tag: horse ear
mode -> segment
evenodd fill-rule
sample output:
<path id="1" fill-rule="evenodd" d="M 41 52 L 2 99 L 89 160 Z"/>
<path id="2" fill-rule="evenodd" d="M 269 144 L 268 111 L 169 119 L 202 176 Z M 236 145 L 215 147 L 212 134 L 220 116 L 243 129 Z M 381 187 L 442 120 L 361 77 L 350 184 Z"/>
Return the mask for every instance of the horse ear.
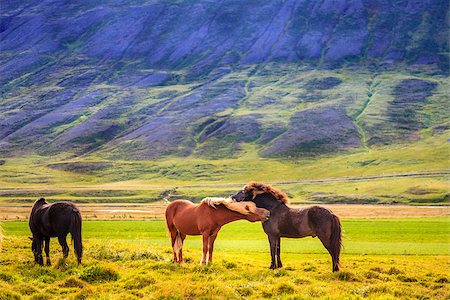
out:
<path id="1" fill-rule="evenodd" d="M 27 237 L 32 241 L 33 241 L 33 238 L 31 237 Z"/>

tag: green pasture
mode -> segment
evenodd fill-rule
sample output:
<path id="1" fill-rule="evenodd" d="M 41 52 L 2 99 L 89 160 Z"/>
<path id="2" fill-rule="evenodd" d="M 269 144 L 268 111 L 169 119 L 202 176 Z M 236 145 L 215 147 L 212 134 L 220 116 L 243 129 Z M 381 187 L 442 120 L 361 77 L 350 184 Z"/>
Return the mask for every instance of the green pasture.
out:
<path id="1" fill-rule="evenodd" d="M 184 247 L 186 263 L 180 266 L 171 263 L 172 252 L 163 221 L 84 221 L 83 234 L 85 255 L 81 266 L 76 265 L 72 248 L 69 258 L 66 262 L 61 261 L 61 251 L 56 239 L 52 240 L 51 253 L 53 265 L 49 267 L 35 266 L 30 248 L 29 231 L 27 222 L 3 222 L 5 237 L 0 258 L 0 299 L 136 299 L 140 298 L 173 299 L 211 298 L 216 299 L 249 299 L 274 298 L 291 299 L 340 298 L 361 299 L 365 298 L 388 299 L 444 299 L 450 297 L 449 283 L 450 251 L 450 220 L 444 217 L 433 218 L 375 219 L 347 219 L 342 221 L 344 231 L 342 261 L 342 270 L 336 274 L 331 272 L 331 259 L 317 238 L 282 239 L 282 258 L 284 265 L 282 269 L 274 271 L 268 269 L 270 258 L 267 239 L 259 223 L 240 221 L 225 225 L 216 240 L 213 264 L 205 267 L 198 264 L 201 257 L 201 237 L 187 237 Z"/>
<path id="2" fill-rule="evenodd" d="M 437 218 L 373 219 L 351 219 L 343 221 L 344 252 L 348 254 L 403 254 L 426 255 L 450 255 L 450 221 L 447 217 Z M 155 221 L 85 221 L 83 225 L 83 237 L 87 240 L 123 242 L 140 246 L 160 246 L 166 244 L 170 246 L 165 227 L 165 222 L 161 220 Z M 216 243 L 216 251 L 241 251 L 263 253 L 268 251 L 266 236 L 259 223 L 252 223 L 245 221 L 239 221 L 227 225 L 221 230 Z M 283 253 L 327 253 L 317 238 L 305 238 L 303 239 L 282 239 Z M 26 237 L 29 232 L 28 224 L 24 222 L 4 222 L 5 233 L 15 237 Z M 187 248 L 201 250 L 201 236 L 191 236 L 185 242 Z"/>
<path id="3" fill-rule="evenodd" d="M 161 193 L 168 190 L 175 190 L 170 199 L 183 198 L 197 201 L 208 196 L 227 196 L 235 192 L 250 180 L 270 183 L 288 193 L 293 202 L 303 203 L 401 203 L 417 205 L 426 204 L 449 204 L 448 191 L 450 187 L 448 177 L 450 166 L 448 158 L 450 148 L 446 135 L 432 136 L 428 133 L 424 133 L 424 138 L 409 144 L 371 148 L 337 155 L 303 159 L 262 159 L 257 156 L 254 144 L 243 145 L 243 155 L 238 158 L 211 160 L 192 157 L 185 159 L 168 157 L 153 161 L 110 161 L 98 156 L 83 157 L 71 160 L 62 155 L 51 158 L 38 156 L 4 158 L 0 170 L 0 203 L 26 202 L 30 203 L 43 196 L 53 201 L 66 200 L 82 203 L 152 202 L 161 200 Z"/>

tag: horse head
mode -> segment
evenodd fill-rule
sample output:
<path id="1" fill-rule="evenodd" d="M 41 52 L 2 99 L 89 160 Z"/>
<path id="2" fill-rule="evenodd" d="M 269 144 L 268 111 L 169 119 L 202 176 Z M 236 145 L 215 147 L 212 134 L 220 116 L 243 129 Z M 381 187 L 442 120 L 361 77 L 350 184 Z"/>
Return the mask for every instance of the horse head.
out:
<path id="1" fill-rule="evenodd" d="M 269 220 L 270 216 L 270 211 L 263 208 L 258 208 L 258 206 L 255 210 L 255 212 L 250 215 L 256 215 L 256 220 L 255 218 L 254 222 L 257 221 L 264 222 L 268 220 Z"/>
<path id="2" fill-rule="evenodd" d="M 31 213 L 32 215 L 33 213 L 33 212 L 45 205 L 48 204 L 45 199 L 45 198 L 42 197 L 35 201 L 35 202 L 32 208 Z"/>
<path id="3" fill-rule="evenodd" d="M 230 197 L 237 202 L 249 201 L 253 200 L 252 192 L 248 190 L 242 189 L 235 194 Z"/>
<path id="4" fill-rule="evenodd" d="M 286 194 L 280 190 L 274 188 L 267 184 L 254 182 L 250 182 L 241 190 L 234 195 L 230 197 L 237 202 L 247 201 L 251 201 L 255 203 L 259 207 L 265 208 L 270 210 L 275 207 L 281 204 L 286 204 L 289 202 L 288 198 Z"/>
<path id="5" fill-rule="evenodd" d="M 240 212 L 248 217 L 246 219 L 251 222 L 256 222 L 261 221 L 259 222 L 264 222 L 268 220 L 270 216 L 270 212 L 266 209 L 257 207 L 255 203 L 253 202 L 239 202 L 243 204 L 243 209 L 246 212 Z"/>

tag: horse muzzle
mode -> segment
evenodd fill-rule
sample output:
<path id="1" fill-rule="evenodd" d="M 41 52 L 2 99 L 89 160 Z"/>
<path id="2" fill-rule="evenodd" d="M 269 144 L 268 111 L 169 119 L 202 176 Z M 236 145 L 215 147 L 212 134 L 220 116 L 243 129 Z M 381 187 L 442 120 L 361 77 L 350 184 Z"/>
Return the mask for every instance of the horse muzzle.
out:
<path id="1" fill-rule="evenodd" d="M 238 202 L 245 201 L 245 192 L 246 191 L 242 190 L 231 196 L 231 197 L 234 201 Z"/>

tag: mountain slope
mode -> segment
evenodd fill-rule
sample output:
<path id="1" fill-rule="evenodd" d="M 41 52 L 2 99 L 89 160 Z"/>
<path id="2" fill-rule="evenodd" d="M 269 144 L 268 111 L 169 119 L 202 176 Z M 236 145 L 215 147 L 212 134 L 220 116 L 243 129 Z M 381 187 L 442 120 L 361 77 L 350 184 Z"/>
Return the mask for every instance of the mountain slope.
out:
<path id="1" fill-rule="evenodd" d="M 246 143 L 253 144 L 261 156 L 308 156 L 420 138 L 421 134 L 439 134 L 448 129 L 448 119 L 445 110 L 448 93 L 448 9 L 446 1 L 388 1 L 378 0 L 356 1 L 256 1 L 252 2 L 230 1 L 117 1 L 95 2 L 33 1 L 23 4 L 12 1 L 2 1 L 0 32 L 1 47 L 0 62 L 0 153 L 5 156 L 32 153 L 45 154 L 69 153 L 76 155 L 94 153 L 114 158 L 147 159 L 169 155 L 217 158 L 236 155 Z"/>

